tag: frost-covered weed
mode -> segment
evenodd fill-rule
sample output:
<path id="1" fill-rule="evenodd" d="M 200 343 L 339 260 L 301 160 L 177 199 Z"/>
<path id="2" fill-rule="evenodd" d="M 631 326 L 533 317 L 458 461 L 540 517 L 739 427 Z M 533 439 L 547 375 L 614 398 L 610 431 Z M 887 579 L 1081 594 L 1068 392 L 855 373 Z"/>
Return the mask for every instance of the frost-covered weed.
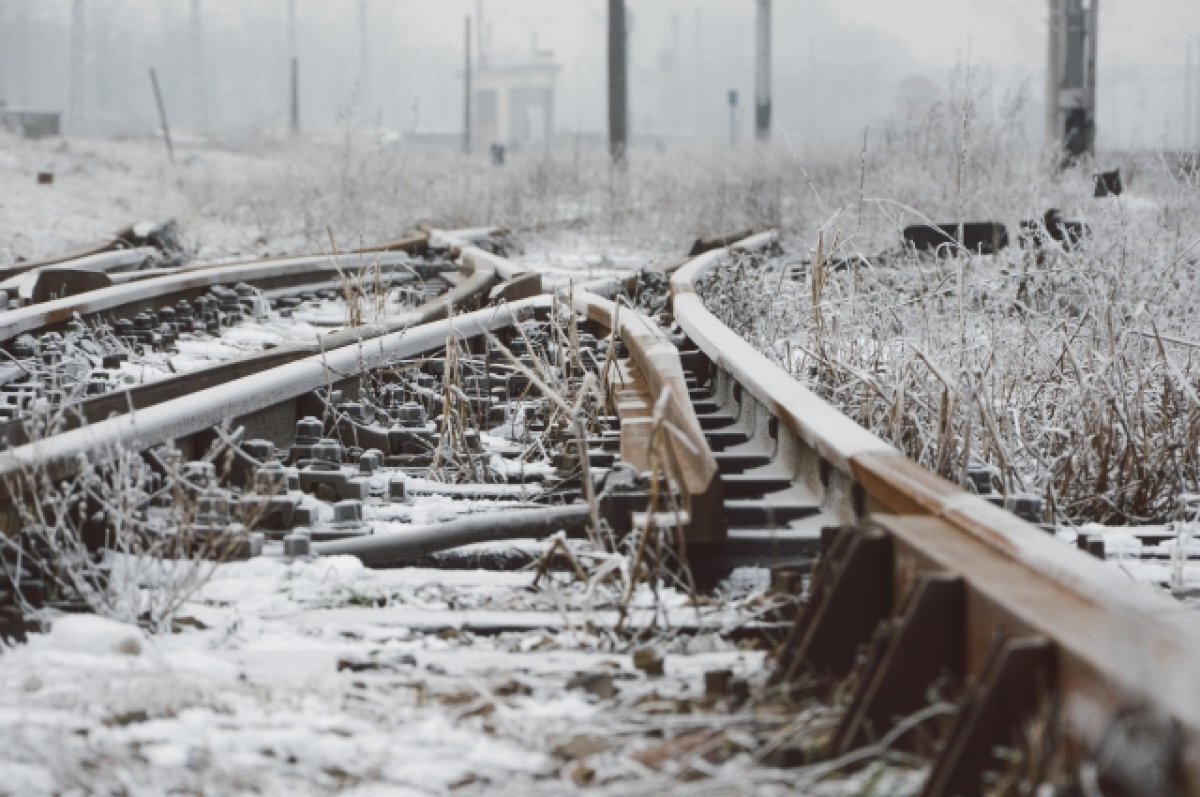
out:
<path id="1" fill-rule="evenodd" d="M 847 163 L 840 182 L 815 178 L 840 190 L 840 208 L 831 201 L 820 236 L 792 238 L 793 257 L 762 268 L 746 261 L 733 266 L 706 285 L 706 297 L 715 311 L 833 403 L 919 461 L 955 481 L 966 483 L 967 467 L 985 463 L 999 469 L 998 487 L 1007 492 L 1034 491 L 1044 495 L 1059 521 L 1121 523 L 1163 521 L 1171 515 L 1179 495 L 1196 491 L 1200 476 L 1200 401 L 1197 397 L 1199 330 L 1195 318 L 1200 200 L 1195 174 L 1169 159 L 1133 158 L 1134 188 L 1123 197 L 1095 199 L 1086 164 L 1060 174 L 1036 156 L 1000 117 L 975 119 L 965 161 L 968 178 L 957 196 L 953 176 L 954 108 L 934 108 L 889 133 L 882 149 L 869 159 L 863 221 L 853 217 L 852 168 Z M 1090 234 L 1073 246 L 1035 249 L 1013 245 L 998 256 L 919 256 L 896 246 L 905 224 L 991 219 L 1006 222 L 1014 238 L 1019 220 L 1040 219 L 1050 207 L 1088 225 Z M 818 254 L 795 281 L 785 272 L 798 261 L 796 251 Z"/>

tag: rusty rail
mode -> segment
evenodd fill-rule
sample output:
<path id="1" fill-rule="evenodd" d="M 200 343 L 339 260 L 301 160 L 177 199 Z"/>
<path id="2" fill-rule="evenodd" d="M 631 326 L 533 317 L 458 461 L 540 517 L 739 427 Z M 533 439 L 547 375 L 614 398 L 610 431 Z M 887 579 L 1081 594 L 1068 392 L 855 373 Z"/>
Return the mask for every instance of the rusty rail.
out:
<path id="1" fill-rule="evenodd" d="M 689 543 L 715 543 L 725 539 L 722 486 L 716 460 L 706 441 L 695 411 L 688 398 L 689 391 L 678 350 L 655 324 L 643 314 L 586 290 L 577 290 L 570 294 L 574 308 L 600 327 L 614 332 L 627 348 L 632 369 L 614 369 L 606 386 L 612 396 L 621 424 L 621 459 L 644 472 L 656 470 L 655 465 L 672 476 L 679 486 L 686 509 L 685 527 Z"/>
<path id="2" fill-rule="evenodd" d="M 403 265 L 408 255 L 426 251 L 429 236 L 422 234 L 391 244 L 384 252 L 364 251 L 342 255 L 271 259 L 241 263 L 195 266 L 157 272 L 152 276 L 0 313 L 0 343 L 7 343 L 22 334 L 62 326 L 77 316 L 86 319 L 119 309 L 128 312 L 181 299 L 192 299 L 219 285 L 227 285 L 243 282 L 264 290 L 272 290 L 323 283 L 336 284 L 345 275 L 355 275 L 373 268 L 391 269 Z"/>
<path id="3" fill-rule="evenodd" d="M 822 535 L 823 553 L 808 601 L 780 652 L 774 680 L 785 688 L 804 676 L 843 679 L 855 672 L 855 697 L 828 750 L 835 755 L 882 737 L 898 721 L 928 704 L 927 691 L 941 675 L 950 674 L 958 685 L 957 706 L 925 788 L 925 795 L 979 794 L 984 771 L 1005 767 L 992 756 L 997 744 L 1026 751 L 1039 721 L 1067 767 L 1094 766 L 1102 782 L 1140 790 L 1119 793 L 1200 794 L 1200 638 L 1194 612 L 1121 576 L 1119 572 L 917 465 L 821 400 L 738 337 L 707 310 L 696 292 L 696 282 L 740 253 L 759 251 L 776 243 L 770 234 L 700 255 L 674 273 L 670 285 L 675 320 L 708 361 L 718 402 L 732 410 L 772 458 L 765 470 L 784 474 L 810 491 L 828 528 Z M 1153 755 L 1128 741 L 1138 734 L 1154 736 Z"/>

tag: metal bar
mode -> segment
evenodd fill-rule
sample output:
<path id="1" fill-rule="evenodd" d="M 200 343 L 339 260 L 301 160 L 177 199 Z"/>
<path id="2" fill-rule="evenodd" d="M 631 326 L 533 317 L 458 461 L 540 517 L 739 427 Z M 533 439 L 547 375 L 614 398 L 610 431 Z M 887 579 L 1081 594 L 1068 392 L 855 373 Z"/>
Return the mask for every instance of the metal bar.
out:
<path id="1" fill-rule="evenodd" d="M 473 544 L 521 539 L 541 539 L 565 530 L 568 534 L 584 531 L 591 522 L 591 511 L 585 504 L 543 509 L 492 512 L 435 525 L 418 526 L 397 532 L 316 544 L 312 547 L 316 553 L 327 556 L 342 555 L 355 556 L 367 566 L 381 567 L 435 553 Z"/>

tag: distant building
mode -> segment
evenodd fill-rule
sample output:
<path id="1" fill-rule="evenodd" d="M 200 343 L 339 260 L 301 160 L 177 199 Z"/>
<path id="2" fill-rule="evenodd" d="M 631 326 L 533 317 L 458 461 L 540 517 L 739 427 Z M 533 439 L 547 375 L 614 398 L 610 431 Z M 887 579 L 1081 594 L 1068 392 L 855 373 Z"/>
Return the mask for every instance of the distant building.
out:
<path id="1" fill-rule="evenodd" d="M 496 144 L 517 149 L 545 144 L 552 138 L 555 128 L 555 89 L 558 74 L 562 71 L 562 65 L 554 60 L 551 53 L 540 52 L 533 61 L 503 65 L 483 65 L 476 69 L 473 80 L 472 141 L 477 149 L 485 149 Z"/>
<path id="2" fill-rule="evenodd" d="M 55 112 L 10 108 L 0 102 L 0 129 L 31 139 L 37 139 L 58 136 L 61 132 L 61 113 Z"/>

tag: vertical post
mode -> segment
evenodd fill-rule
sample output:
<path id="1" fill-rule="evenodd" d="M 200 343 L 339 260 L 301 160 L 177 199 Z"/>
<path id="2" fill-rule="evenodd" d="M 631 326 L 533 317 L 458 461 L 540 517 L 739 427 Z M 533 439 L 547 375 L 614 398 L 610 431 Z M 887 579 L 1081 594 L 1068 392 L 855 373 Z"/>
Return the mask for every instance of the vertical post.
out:
<path id="1" fill-rule="evenodd" d="M 614 165 L 624 166 L 628 147 L 628 92 L 627 33 L 625 0 L 609 0 L 608 9 L 608 115 L 610 152 Z"/>
<path id="2" fill-rule="evenodd" d="M 737 128 L 737 122 L 738 92 L 735 88 L 728 91 L 729 119 L 729 138 L 731 147 L 738 143 Z"/>
<path id="3" fill-rule="evenodd" d="M 13 61 L 13 51 L 15 44 L 12 40 L 13 25 L 9 18 L 9 0 L 0 0 L 0 107 L 11 103 L 13 91 L 11 75 L 15 72 L 15 65 Z"/>
<path id="4" fill-rule="evenodd" d="M 1193 46 L 1189 43 L 1186 48 L 1184 84 L 1183 125 L 1183 149 L 1189 149 L 1192 143 L 1192 132 L 1191 127 L 1193 120 L 1192 104 L 1193 100 Z"/>
<path id="5" fill-rule="evenodd" d="M 1100 12 L 1101 0 L 1084 0 L 1086 20 L 1086 34 L 1087 40 L 1085 70 L 1084 103 L 1086 118 L 1086 127 L 1087 155 L 1095 156 L 1098 113 L 1097 95 L 1098 75 L 1098 49 Z"/>
<path id="6" fill-rule="evenodd" d="M 300 131 L 298 58 L 296 0 L 287 0 L 287 59 L 289 74 L 289 111 L 290 131 L 293 136 L 297 136 Z"/>
<path id="7" fill-rule="evenodd" d="M 472 32 L 471 17 L 467 16 L 464 21 L 464 98 L 463 149 L 465 153 L 470 153 L 472 149 L 472 96 L 473 92 L 472 67 Z"/>
<path id="8" fill-rule="evenodd" d="M 1047 98 L 1047 136 L 1049 143 L 1061 145 L 1063 165 L 1068 165 L 1080 157 L 1095 154 L 1096 101 L 1096 62 L 1100 0 L 1050 0 L 1048 39 Z"/>
<path id="9" fill-rule="evenodd" d="M 756 98 L 755 119 L 756 137 L 761 142 L 769 141 L 771 129 L 772 109 L 771 63 L 772 59 L 772 0 L 757 0 Z"/>
<path id="10" fill-rule="evenodd" d="M 372 88 L 370 77 L 370 60 L 368 15 L 367 0 L 359 0 L 358 13 L 359 37 L 359 84 L 361 96 L 366 109 L 370 110 Z"/>
<path id="11" fill-rule="evenodd" d="M 1064 132 L 1060 125 L 1059 94 L 1065 60 L 1063 49 L 1063 34 L 1065 26 L 1066 0 L 1048 0 L 1047 59 L 1045 98 L 1045 134 L 1047 147 L 1058 147 Z"/>
<path id="12" fill-rule="evenodd" d="M 205 131 L 208 126 L 205 86 L 202 21 L 200 0 L 191 0 L 190 38 L 191 78 L 191 89 L 194 120 L 193 123 L 199 131 Z"/>
<path id="13" fill-rule="evenodd" d="M 483 0 L 476 0 L 476 14 L 475 18 L 476 32 L 476 45 L 477 61 L 481 68 L 487 66 L 487 52 L 485 44 L 485 20 L 483 8 Z"/>
<path id="14" fill-rule="evenodd" d="M 69 110 L 69 128 L 77 135 L 85 132 L 85 93 L 86 71 L 86 13 L 84 0 L 74 0 L 72 5 L 71 34 Z M 27 64 L 22 64 L 23 70 L 27 68 Z"/>
<path id="15" fill-rule="evenodd" d="M 1194 59 L 1194 69 L 1192 82 L 1193 92 L 1193 101 L 1192 105 L 1193 117 L 1193 137 L 1191 142 L 1189 142 L 1189 146 L 1195 147 L 1200 146 L 1200 58 Z"/>
<path id="16" fill-rule="evenodd" d="M 175 159 L 172 140 L 165 106 L 156 70 L 154 67 L 150 67 L 149 72 L 167 150 L 170 161 L 174 163 Z"/>
<path id="17" fill-rule="evenodd" d="M 293 136 L 299 135 L 300 131 L 299 84 L 298 58 L 292 57 L 290 67 L 290 131 Z"/>
<path id="18" fill-rule="evenodd" d="M 692 101 L 696 111 L 694 123 L 698 131 L 702 126 L 704 119 L 703 109 L 705 93 L 704 74 L 703 25 L 702 8 L 698 3 L 695 9 L 695 73 L 694 78 L 695 82 Z"/>
<path id="19" fill-rule="evenodd" d="M 15 30 L 16 41 L 14 55 L 17 66 L 16 72 L 19 76 L 16 97 L 17 103 L 22 106 L 28 106 L 30 102 L 29 82 L 30 68 L 28 41 L 28 9 L 26 0 L 17 0 Z"/>

